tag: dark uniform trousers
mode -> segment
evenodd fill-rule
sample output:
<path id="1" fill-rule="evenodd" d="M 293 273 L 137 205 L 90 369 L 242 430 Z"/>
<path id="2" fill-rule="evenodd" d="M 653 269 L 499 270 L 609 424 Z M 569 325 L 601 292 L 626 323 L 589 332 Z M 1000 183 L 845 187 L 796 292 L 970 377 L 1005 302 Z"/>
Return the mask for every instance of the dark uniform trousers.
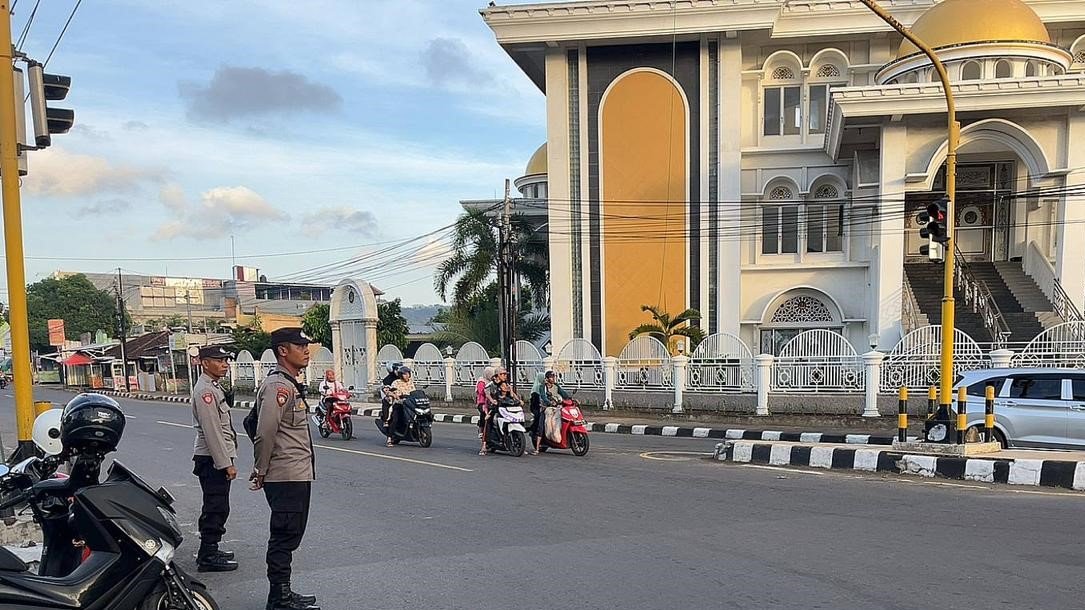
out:
<path id="1" fill-rule="evenodd" d="M 270 537 L 266 556 L 268 580 L 272 585 L 290 583 L 292 555 L 299 547 L 306 529 L 309 516 L 311 489 L 311 482 L 265 482 L 263 487 L 268 504 L 271 510 L 270 527 Z"/>
<path id="2" fill-rule="evenodd" d="M 199 478 L 203 496 L 202 510 L 198 523 L 201 538 L 200 553 L 201 557 L 215 550 L 226 531 L 225 526 L 230 513 L 230 503 L 229 498 L 231 483 L 227 478 L 226 471 L 216 469 L 212 458 L 208 456 L 194 456 L 194 467 L 193 474 Z"/>

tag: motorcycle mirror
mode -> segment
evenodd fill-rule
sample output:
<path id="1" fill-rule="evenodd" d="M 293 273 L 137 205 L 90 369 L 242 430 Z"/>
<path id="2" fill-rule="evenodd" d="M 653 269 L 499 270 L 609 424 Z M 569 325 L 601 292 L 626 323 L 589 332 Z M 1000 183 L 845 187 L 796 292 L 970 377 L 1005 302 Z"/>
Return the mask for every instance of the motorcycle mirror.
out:
<path id="1" fill-rule="evenodd" d="M 351 391 L 355 390 L 355 386 L 352 385 L 347 388 Z"/>

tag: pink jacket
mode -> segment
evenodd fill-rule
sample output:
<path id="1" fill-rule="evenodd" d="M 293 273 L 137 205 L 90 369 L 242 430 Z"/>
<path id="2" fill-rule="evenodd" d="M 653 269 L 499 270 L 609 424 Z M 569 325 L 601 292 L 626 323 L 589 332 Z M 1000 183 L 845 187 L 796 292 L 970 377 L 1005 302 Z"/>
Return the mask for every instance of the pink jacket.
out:
<path id="1" fill-rule="evenodd" d="M 483 406 L 487 404 L 486 393 L 487 384 L 485 380 L 479 379 L 476 383 L 476 405 L 481 405 Z"/>

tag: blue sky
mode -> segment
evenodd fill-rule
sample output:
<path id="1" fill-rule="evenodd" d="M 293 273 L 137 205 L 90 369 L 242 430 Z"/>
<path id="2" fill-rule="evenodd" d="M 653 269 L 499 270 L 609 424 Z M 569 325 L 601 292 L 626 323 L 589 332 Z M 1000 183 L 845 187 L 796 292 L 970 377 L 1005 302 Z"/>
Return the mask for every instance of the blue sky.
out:
<path id="1" fill-rule="evenodd" d="M 85 0 L 46 71 L 73 76 L 71 95 L 60 106 L 76 109 L 76 127 L 47 150 L 32 152 L 22 190 L 27 278 L 30 283 L 56 270 L 110 271 L 119 266 L 129 272 L 218 277 L 226 275 L 230 260 L 183 261 L 193 257 L 227 257 L 233 234 L 239 263 L 255 266 L 272 279 L 381 248 L 258 259 L 245 256 L 378 243 L 421 235 L 451 222 L 460 211 L 458 199 L 495 197 L 506 178 L 516 178 L 545 136 L 544 98 L 498 46 L 477 12 L 483 0 L 339 0 L 279 1 Z M 76 0 L 42 0 L 22 51 L 41 61 L 47 55 Z M 412 282 L 387 291 L 409 303 L 437 303 L 427 269 L 419 268 L 400 276 L 376 279 L 378 287 Z M 36 0 L 19 0 L 12 26 L 18 37 Z M 111 260 L 158 257 L 169 261 Z"/>

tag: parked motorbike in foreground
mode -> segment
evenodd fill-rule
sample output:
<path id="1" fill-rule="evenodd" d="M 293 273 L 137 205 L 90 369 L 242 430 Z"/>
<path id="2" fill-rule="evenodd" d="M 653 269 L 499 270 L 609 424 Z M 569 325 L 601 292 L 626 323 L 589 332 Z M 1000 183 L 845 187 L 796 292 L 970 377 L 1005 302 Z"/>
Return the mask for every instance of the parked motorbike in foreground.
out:
<path id="1" fill-rule="evenodd" d="M 164 487 L 156 490 L 117 460 L 111 464 L 105 482 L 99 482 L 103 459 L 118 447 L 124 428 L 124 416 L 116 402 L 106 396 L 81 394 L 68 403 L 60 420 L 59 439 L 63 447 L 56 460 L 72 463 L 67 478 L 49 478 L 47 461 L 39 471 L 28 461 L 13 469 L 0 466 L 0 488 L 6 495 L 0 508 L 27 505 L 43 528 L 44 540 L 41 574 L 30 573 L 28 566 L 8 550 L 0 548 L 0 610 L 26 609 L 107 610 L 215 610 L 219 608 L 202 583 L 193 580 L 172 561 L 184 537 L 173 506 L 174 498 Z"/>

